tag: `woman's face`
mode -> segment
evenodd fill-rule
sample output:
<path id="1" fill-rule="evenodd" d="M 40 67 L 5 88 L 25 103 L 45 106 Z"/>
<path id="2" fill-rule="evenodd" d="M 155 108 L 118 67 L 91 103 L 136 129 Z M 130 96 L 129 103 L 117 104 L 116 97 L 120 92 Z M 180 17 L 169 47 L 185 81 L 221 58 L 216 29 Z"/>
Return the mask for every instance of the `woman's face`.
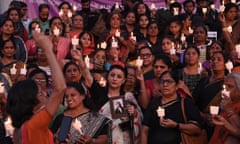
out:
<path id="1" fill-rule="evenodd" d="M 3 57 L 9 58 L 13 58 L 16 52 L 16 50 L 13 43 L 11 41 L 7 41 L 9 42 L 6 42 L 1 51 L 3 55 Z"/>
<path id="2" fill-rule="evenodd" d="M 110 19 L 110 24 L 111 28 L 118 29 L 120 28 L 121 20 L 119 15 L 117 14 L 113 14 L 111 18 Z"/>
<path id="3" fill-rule="evenodd" d="M 169 65 L 167 65 L 162 61 L 164 60 L 157 60 L 153 65 L 153 69 L 155 77 L 158 79 L 160 78 L 161 74 L 169 69 L 168 66 Z"/>
<path id="4" fill-rule="evenodd" d="M 110 88 L 116 89 L 114 88 L 120 88 L 123 83 L 124 85 L 124 83 L 126 79 L 123 71 L 119 69 L 115 68 L 116 69 L 113 69 L 109 72 L 108 77 L 108 81 Z"/>
<path id="5" fill-rule="evenodd" d="M 140 14 L 145 14 L 146 12 L 146 8 L 144 4 L 139 4 L 138 8 L 137 9 L 137 13 Z"/>
<path id="6" fill-rule="evenodd" d="M 174 35 L 178 35 L 179 34 L 181 29 L 181 25 L 180 25 L 176 22 L 172 22 L 171 24 L 170 22 L 169 28 L 170 32 Z"/>
<path id="7" fill-rule="evenodd" d="M 94 59 L 100 59 L 106 61 L 106 55 L 105 51 L 101 50 L 99 51 L 94 55 Z"/>
<path id="8" fill-rule="evenodd" d="M 9 34 L 9 35 L 13 34 L 14 30 L 14 26 L 12 22 L 10 21 L 6 21 L 2 27 L 2 32 L 5 34 Z"/>
<path id="9" fill-rule="evenodd" d="M 132 86 L 134 87 L 136 82 L 136 77 L 135 76 L 136 74 L 135 69 L 131 68 L 128 68 L 127 71 L 128 75 L 127 73 L 127 77 L 125 85 Z"/>
<path id="10" fill-rule="evenodd" d="M 147 28 L 148 24 L 149 24 L 149 20 L 147 16 L 144 15 L 140 17 L 139 22 L 139 27 L 142 28 Z"/>
<path id="11" fill-rule="evenodd" d="M 185 61 L 187 65 L 193 65 L 197 64 L 199 60 L 199 56 L 197 52 L 194 48 L 191 48 L 187 50 L 185 56 Z"/>
<path id="12" fill-rule="evenodd" d="M 66 90 L 65 94 L 65 98 L 68 108 L 71 109 L 77 108 L 79 106 L 83 105 L 83 101 L 85 97 L 85 96 L 81 94 L 73 87 L 68 87 Z"/>
<path id="13" fill-rule="evenodd" d="M 221 52 L 222 50 L 221 46 L 219 44 L 215 43 L 210 47 L 209 52 L 210 58 L 212 56 L 214 52 Z"/>
<path id="14" fill-rule="evenodd" d="M 193 34 L 195 42 L 205 42 L 207 38 L 207 35 L 203 27 L 196 27 L 196 28 L 194 32 L 194 36 Z"/>
<path id="15" fill-rule="evenodd" d="M 239 99 L 240 94 L 239 96 L 240 91 L 237 86 L 237 85 L 236 81 L 234 77 L 227 77 L 226 79 L 225 77 L 224 84 L 226 86 L 226 90 L 229 91 L 230 91 L 230 96 L 232 100 L 237 99 Z"/>
<path id="16" fill-rule="evenodd" d="M 85 48 L 89 48 L 91 46 L 91 42 L 90 35 L 87 33 L 85 33 L 85 35 L 84 33 L 80 39 L 81 42 L 83 47 Z"/>
<path id="17" fill-rule="evenodd" d="M 192 21 L 189 15 L 184 21 L 183 19 L 183 25 L 186 27 L 191 27 L 192 23 Z"/>
<path id="18" fill-rule="evenodd" d="M 60 31 L 60 33 L 63 29 L 62 26 L 62 22 L 59 18 L 55 18 L 57 19 L 54 19 L 51 25 L 51 30 L 53 31 L 56 26 Z"/>
<path id="19" fill-rule="evenodd" d="M 176 83 L 173 78 L 172 78 L 170 74 L 166 73 L 168 74 L 164 74 L 160 80 L 159 79 L 161 91 L 162 92 L 162 96 L 166 98 L 169 98 L 176 94 L 176 91 L 177 87 Z"/>
<path id="20" fill-rule="evenodd" d="M 159 32 L 159 31 L 158 27 L 156 23 L 151 24 L 148 28 L 148 35 L 151 36 L 157 36 Z"/>
<path id="21" fill-rule="evenodd" d="M 212 57 L 211 58 L 211 67 L 213 71 L 224 71 L 225 67 L 224 58 L 222 54 L 220 53 L 214 53 Z"/>
<path id="22" fill-rule="evenodd" d="M 110 47 L 108 51 L 108 55 L 110 58 L 115 60 L 116 58 L 117 60 L 120 52 L 120 48 L 118 47 Z"/>
<path id="23" fill-rule="evenodd" d="M 65 75 L 66 82 L 79 82 L 81 77 L 81 73 L 77 67 L 77 66 L 72 64 L 68 66 L 66 70 Z"/>
<path id="24" fill-rule="evenodd" d="M 170 54 L 170 51 L 172 47 L 172 41 L 170 39 L 166 38 L 164 38 L 162 42 L 162 49 L 164 53 L 169 54 Z"/>
<path id="25" fill-rule="evenodd" d="M 70 9 L 68 5 L 67 4 L 63 4 L 61 8 L 61 9 L 63 13 L 63 14 L 67 16 L 68 12 L 69 8 Z"/>
<path id="26" fill-rule="evenodd" d="M 9 15 L 9 19 L 13 20 L 14 23 L 15 21 L 15 23 L 20 21 L 20 17 L 18 12 L 16 11 L 18 10 L 13 10 L 11 11 L 10 11 Z"/>
<path id="27" fill-rule="evenodd" d="M 83 29 L 84 28 L 83 17 L 79 15 L 78 15 L 74 17 L 73 20 L 73 27 L 76 28 Z"/>
<path id="28" fill-rule="evenodd" d="M 237 15 L 237 9 L 234 7 L 230 8 L 225 14 L 225 17 L 229 20 L 235 20 L 235 19 Z"/>
<path id="29" fill-rule="evenodd" d="M 136 20 L 135 14 L 132 12 L 131 12 L 127 14 L 126 19 L 126 23 L 129 24 L 134 24 Z"/>
<path id="30" fill-rule="evenodd" d="M 141 49 L 139 57 L 140 56 L 142 60 L 143 58 L 143 66 L 147 66 L 152 65 L 154 58 L 153 54 L 152 53 L 148 48 L 143 48 L 145 49 Z"/>

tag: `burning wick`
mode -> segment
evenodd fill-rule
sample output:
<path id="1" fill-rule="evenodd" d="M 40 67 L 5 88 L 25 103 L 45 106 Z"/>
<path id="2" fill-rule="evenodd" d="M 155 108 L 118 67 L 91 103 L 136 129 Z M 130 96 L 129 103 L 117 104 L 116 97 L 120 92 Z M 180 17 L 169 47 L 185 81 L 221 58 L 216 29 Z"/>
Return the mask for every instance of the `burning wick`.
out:
<path id="1" fill-rule="evenodd" d="M 219 110 L 219 106 L 210 106 L 210 114 L 214 115 L 218 115 Z"/>
<path id="2" fill-rule="evenodd" d="M 227 91 L 226 89 L 226 85 L 223 84 L 223 89 L 221 93 L 222 94 L 222 98 L 225 96 L 230 97 L 230 91 Z"/>
<path id="3" fill-rule="evenodd" d="M 159 106 L 157 110 L 158 117 L 162 118 L 163 117 L 165 116 L 165 109 Z"/>

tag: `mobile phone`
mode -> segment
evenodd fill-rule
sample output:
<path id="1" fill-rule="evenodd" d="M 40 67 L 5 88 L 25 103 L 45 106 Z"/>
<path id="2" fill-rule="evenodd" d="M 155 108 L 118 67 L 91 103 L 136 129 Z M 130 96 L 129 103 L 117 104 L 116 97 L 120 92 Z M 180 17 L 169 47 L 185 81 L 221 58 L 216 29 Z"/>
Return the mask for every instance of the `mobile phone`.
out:
<path id="1" fill-rule="evenodd" d="M 59 137 L 58 138 L 60 142 L 64 142 L 66 139 L 68 135 L 68 133 L 70 129 L 72 121 L 72 117 L 66 116 L 64 116 L 62 120 L 59 133 Z"/>

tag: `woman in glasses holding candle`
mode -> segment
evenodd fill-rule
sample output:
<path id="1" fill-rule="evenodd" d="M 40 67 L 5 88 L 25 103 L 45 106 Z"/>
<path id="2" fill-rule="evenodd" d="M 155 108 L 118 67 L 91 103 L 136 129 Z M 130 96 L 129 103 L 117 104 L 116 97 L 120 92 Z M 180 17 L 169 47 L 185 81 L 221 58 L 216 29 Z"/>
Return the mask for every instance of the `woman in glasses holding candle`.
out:
<path id="1" fill-rule="evenodd" d="M 179 79 L 178 78 L 178 74 L 174 72 L 168 71 L 164 71 L 160 77 L 159 82 L 161 89 L 161 97 L 158 97 L 152 100 L 147 109 L 144 115 L 141 142 L 143 144 L 149 143 L 150 144 L 154 144 L 167 143 L 176 144 L 181 142 L 180 132 L 192 135 L 199 134 L 201 130 L 200 126 L 201 122 L 200 114 L 199 112 L 190 99 L 186 98 L 184 100 L 184 105 L 185 113 L 187 118 L 187 122 L 185 123 L 183 116 L 181 105 L 182 98 L 179 97 L 176 90 Z M 157 109 L 160 105 L 165 111 L 164 116 L 158 117 Z"/>
<path id="2" fill-rule="evenodd" d="M 210 123 L 209 106 L 214 105 L 219 105 L 221 100 L 221 91 L 224 80 L 225 74 L 225 58 L 222 52 L 216 52 L 212 55 L 211 60 L 211 75 L 208 76 L 201 79 L 200 80 L 194 90 L 192 94 L 195 103 L 201 112 L 201 115 L 205 123 L 205 127 L 208 133 L 208 137 L 210 138 L 212 134 L 213 130 L 213 126 L 208 124 Z"/>
<path id="3" fill-rule="evenodd" d="M 221 110 L 220 115 L 215 115 L 212 117 L 212 121 L 216 126 L 212 137 L 210 141 L 210 144 L 216 144 L 214 143 L 223 144 L 229 143 L 233 144 L 237 144 L 240 143 L 240 123 L 239 125 L 240 118 L 240 114 L 239 116 L 240 110 L 240 74 L 238 73 L 232 73 L 228 75 L 227 76 L 224 81 L 224 85 L 226 86 L 226 90 L 230 92 L 228 97 L 228 95 L 223 94 L 223 98 L 221 104 L 222 112 Z"/>
<path id="4" fill-rule="evenodd" d="M 53 44 L 53 50 L 56 55 L 57 59 L 60 60 L 64 59 L 67 55 L 69 51 L 70 44 L 70 40 L 64 37 L 63 36 L 64 30 L 62 20 L 61 21 L 60 17 L 54 17 L 49 21 L 50 29 L 51 33 L 50 38 L 52 40 Z"/>

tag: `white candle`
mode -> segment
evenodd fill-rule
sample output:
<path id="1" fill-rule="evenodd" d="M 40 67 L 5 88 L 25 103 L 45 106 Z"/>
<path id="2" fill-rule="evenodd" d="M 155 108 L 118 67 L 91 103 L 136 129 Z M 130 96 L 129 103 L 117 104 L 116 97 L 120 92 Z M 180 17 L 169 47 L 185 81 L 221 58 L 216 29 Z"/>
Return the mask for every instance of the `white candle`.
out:
<path id="1" fill-rule="evenodd" d="M 205 16 L 207 12 L 207 8 L 202 8 L 202 12 Z"/>
<path id="2" fill-rule="evenodd" d="M 21 68 L 20 73 L 22 75 L 26 75 L 27 72 L 26 65 L 25 63 L 23 68 Z"/>
<path id="3" fill-rule="evenodd" d="M 10 117 L 8 117 L 6 121 L 5 120 L 4 125 L 6 129 L 6 136 L 13 136 L 14 128 L 12 125 L 12 122 Z"/>
<path id="4" fill-rule="evenodd" d="M 130 38 L 135 41 L 136 41 L 136 36 L 133 35 L 133 32 L 131 32 L 131 37 Z"/>
<path id="5" fill-rule="evenodd" d="M 72 125 L 75 129 L 79 131 L 80 135 L 83 135 L 82 126 L 81 122 L 76 118 L 72 124 Z"/>
<path id="6" fill-rule="evenodd" d="M 62 17 L 63 16 L 63 12 L 62 8 L 59 12 L 59 16 Z"/>
<path id="7" fill-rule="evenodd" d="M 17 73 L 16 64 L 13 64 L 13 66 L 10 70 L 10 74 L 13 75 L 15 75 Z"/>
<path id="8" fill-rule="evenodd" d="M 158 117 L 160 117 L 160 118 L 165 116 L 165 109 L 159 106 L 157 110 Z"/>
<path id="9" fill-rule="evenodd" d="M 175 16 L 179 15 L 179 8 L 173 8 L 173 15 Z"/>
<path id="10" fill-rule="evenodd" d="M 231 0 L 232 3 L 236 3 L 236 0 Z"/>
<path id="11" fill-rule="evenodd" d="M 193 34 L 193 30 L 190 26 L 188 29 L 188 30 L 190 34 Z"/>
<path id="12" fill-rule="evenodd" d="M 106 81 L 102 76 L 99 82 L 99 84 L 103 87 L 107 86 L 106 85 Z"/>
<path id="13" fill-rule="evenodd" d="M 116 38 L 117 37 L 120 37 L 120 33 L 118 29 L 117 29 L 115 33 Z"/>
<path id="14" fill-rule="evenodd" d="M 72 41 L 73 49 L 76 49 L 76 47 L 79 43 L 79 39 L 75 36 L 70 40 Z"/>
<path id="15" fill-rule="evenodd" d="M 77 6 L 75 5 L 73 5 L 73 11 L 75 12 L 77 10 Z"/>
<path id="16" fill-rule="evenodd" d="M 115 9 L 119 9 L 120 8 L 118 2 L 116 2 L 115 7 Z"/>
<path id="17" fill-rule="evenodd" d="M 88 54 L 84 59 L 86 66 L 89 70 L 90 67 L 90 60 L 88 56 Z"/>
<path id="18" fill-rule="evenodd" d="M 202 68 L 202 64 L 203 63 L 199 62 L 198 67 L 198 74 L 201 74 Z"/>
<path id="19" fill-rule="evenodd" d="M 211 4 L 210 7 L 212 10 L 215 10 L 215 4 Z"/>
<path id="20" fill-rule="evenodd" d="M 232 26 L 228 26 L 227 29 L 228 32 L 231 33 L 232 33 Z"/>
<path id="21" fill-rule="evenodd" d="M 176 51 L 174 43 L 172 41 L 172 48 L 170 50 L 170 55 L 175 55 L 176 53 Z"/>
<path id="22" fill-rule="evenodd" d="M 38 23 L 35 27 L 35 32 L 36 30 L 39 34 L 41 32 L 41 28 L 40 30 Z"/>
<path id="23" fill-rule="evenodd" d="M 0 92 L 1 94 L 5 92 L 5 90 L 4 83 L 2 82 L 0 82 Z"/>
<path id="24" fill-rule="evenodd" d="M 238 44 L 235 46 L 236 50 L 237 54 L 238 54 L 238 58 L 240 58 L 240 44 Z"/>
<path id="25" fill-rule="evenodd" d="M 114 48 L 118 47 L 118 42 L 114 39 L 116 38 L 112 37 L 112 41 L 111 46 Z"/>
<path id="26" fill-rule="evenodd" d="M 105 41 L 101 43 L 100 46 L 102 49 L 106 49 L 107 47 L 107 43 Z"/>
<path id="27" fill-rule="evenodd" d="M 181 38 L 180 38 L 182 42 L 185 42 L 186 40 L 186 38 L 183 32 L 181 35 Z"/>
<path id="28" fill-rule="evenodd" d="M 217 115 L 219 111 L 219 106 L 210 106 L 210 114 L 215 115 Z"/>
<path id="29" fill-rule="evenodd" d="M 136 61 L 136 66 L 139 68 L 141 68 L 143 64 L 143 61 L 140 57 L 139 55 L 138 58 Z"/>
<path id="30" fill-rule="evenodd" d="M 60 32 L 60 31 L 55 25 L 53 32 L 53 33 L 55 36 L 59 36 Z"/>
<path id="31" fill-rule="evenodd" d="M 225 96 L 230 97 L 230 91 L 228 91 L 227 92 L 226 87 L 223 83 L 223 89 L 221 93 L 222 94 L 222 98 Z"/>
<path id="32" fill-rule="evenodd" d="M 230 74 L 233 67 L 233 64 L 229 59 L 227 63 L 225 63 L 226 68 L 229 72 Z"/>
<path id="33" fill-rule="evenodd" d="M 67 13 L 69 19 L 70 18 L 72 17 L 72 13 L 71 10 L 68 10 L 68 15 Z"/>
<path id="34" fill-rule="evenodd" d="M 150 9 L 152 10 L 156 10 L 156 5 L 153 3 L 152 2 Z"/>

